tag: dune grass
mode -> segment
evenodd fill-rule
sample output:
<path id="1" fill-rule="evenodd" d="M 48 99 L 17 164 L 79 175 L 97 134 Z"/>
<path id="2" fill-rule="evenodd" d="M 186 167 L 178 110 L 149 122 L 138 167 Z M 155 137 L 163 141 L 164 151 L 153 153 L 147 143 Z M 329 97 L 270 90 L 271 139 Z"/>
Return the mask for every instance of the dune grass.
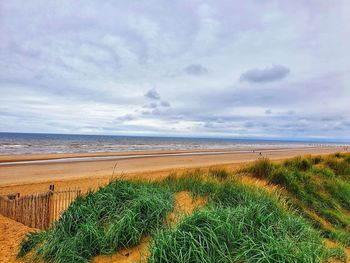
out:
<path id="1" fill-rule="evenodd" d="M 238 175 L 221 168 L 189 170 L 180 176 L 173 174 L 161 181 L 153 182 L 117 180 L 98 190 L 76 200 L 52 227 L 47 230 L 29 234 L 23 242 L 18 257 L 27 257 L 31 261 L 60 262 L 90 262 L 94 256 L 111 254 L 122 248 L 129 247 L 139 244 L 141 237 L 147 235 L 151 237 L 147 262 L 308 262 L 324 262 L 331 258 L 345 259 L 345 254 L 340 248 L 330 249 L 325 247 L 321 233 L 316 227 L 315 222 L 305 220 L 296 213 L 295 209 L 299 206 L 310 207 L 337 227 L 326 234 L 330 237 L 348 244 L 350 240 L 347 230 L 350 220 L 341 213 L 348 210 L 347 198 L 342 195 L 348 191 L 347 177 L 327 165 L 328 159 L 315 157 L 291 159 L 280 165 L 274 164 L 266 159 L 260 160 L 245 170 L 255 175 L 285 187 L 299 202 L 294 206 L 277 192 L 269 193 L 259 188 L 246 186 L 236 180 Z M 166 225 L 168 214 L 174 209 L 174 194 L 181 191 L 190 191 L 194 197 L 205 197 L 208 203 L 205 207 L 189 215 L 181 215 L 176 224 Z M 347 162 L 347 156 L 330 156 L 340 162 Z M 341 192 L 337 192 L 338 187 L 342 188 Z"/>
<path id="2" fill-rule="evenodd" d="M 237 182 L 229 181 L 224 184 L 217 184 L 210 181 L 202 181 L 202 185 L 213 184 L 210 191 L 199 193 L 208 195 L 209 199 L 207 207 L 203 210 L 184 217 L 178 225 L 158 231 L 150 245 L 150 256 L 147 262 L 286 262 L 323 262 L 328 258 L 335 255 L 333 250 L 329 250 L 324 247 L 320 234 L 302 219 L 289 210 L 285 210 L 280 202 L 283 200 L 274 195 L 268 194 L 266 192 L 242 185 Z M 179 178 L 178 183 L 184 186 L 184 179 L 188 190 L 193 190 L 197 195 L 199 186 L 188 184 L 188 178 Z M 338 251 L 337 257 L 344 258 L 343 253 Z M 188 176 L 193 180 L 193 173 Z M 205 189 L 210 189 L 206 186 Z"/>
<path id="3" fill-rule="evenodd" d="M 159 227 L 164 224 L 165 218 L 168 212 L 172 210 L 174 200 L 171 192 L 154 184 L 145 182 L 135 182 L 118 180 L 101 189 L 95 193 L 91 192 L 75 201 L 61 217 L 57 223 L 49 230 L 30 234 L 22 243 L 19 257 L 22 257 L 31 252 L 31 261 L 43 259 L 48 262 L 89 262 L 94 256 L 104 254 L 111 254 L 121 248 L 132 246 L 138 244 L 143 235 L 147 235 Z"/>
<path id="4" fill-rule="evenodd" d="M 333 229 L 331 230 L 323 228 L 325 237 L 330 237 L 342 242 L 346 245 L 350 246 L 350 164 L 350 154 L 336 154 L 323 157 L 319 156 L 313 157 L 299 157 L 286 161 L 281 164 L 275 164 L 266 159 L 260 159 L 251 166 L 244 170 L 250 173 L 257 177 L 267 179 L 272 183 L 282 186 L 291 194 L 298 205 L 309 208 L 332 225 Z M 322 224 L 318 224 L 318 227 L 322 228 Z"/>

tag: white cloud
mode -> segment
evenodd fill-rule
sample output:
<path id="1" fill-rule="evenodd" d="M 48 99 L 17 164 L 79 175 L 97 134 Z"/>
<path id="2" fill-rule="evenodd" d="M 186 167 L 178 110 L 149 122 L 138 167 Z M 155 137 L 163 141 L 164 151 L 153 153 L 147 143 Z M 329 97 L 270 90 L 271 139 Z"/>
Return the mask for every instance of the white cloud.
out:
<path id="1" fill-rule="evenodd" d="M 58 2 L 13 0 L 0 3 L 0 68 L 0 131 L 113 133 L 218 136 L 335 137 L 349 138 L 349 107 L 350 91 L 349 87 L 350 53 L 346 51 L 350 45 L 350 27 L 348 21 L 350 6 L 347 0 L 338 0 L 337 4 L 319 1 L 257 1 L 249 2 L 241 0 L 205 1 L 106 1 L 102 2 L 91 0 L 82 3 L 66 0 Z"/>

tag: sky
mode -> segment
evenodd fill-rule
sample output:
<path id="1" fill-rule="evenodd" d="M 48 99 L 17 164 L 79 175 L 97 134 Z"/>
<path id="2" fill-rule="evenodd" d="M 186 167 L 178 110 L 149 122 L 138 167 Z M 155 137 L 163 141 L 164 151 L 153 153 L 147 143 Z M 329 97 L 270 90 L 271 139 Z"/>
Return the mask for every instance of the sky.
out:
<path id="1" fill-rule="evenodd" d="M 331 139 L 350 140 L 350 0 L 281 0 L 277 1 L 245 0 L 172 0 L 64 1 L 33 0 L 29 1 L 0 0 L 0 132 L 31 132 L 126 135 L 245 138 Z"/>

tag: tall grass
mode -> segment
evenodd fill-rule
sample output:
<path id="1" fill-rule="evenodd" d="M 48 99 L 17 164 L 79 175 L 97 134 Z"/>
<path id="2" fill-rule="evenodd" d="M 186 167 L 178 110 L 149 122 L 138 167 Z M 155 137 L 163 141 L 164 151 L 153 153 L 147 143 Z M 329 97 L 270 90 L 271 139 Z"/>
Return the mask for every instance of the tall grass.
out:
<path id="1" fill-rule="evenodd" d="M 221 180 L 225 180 L 229 178 L 230 174 L 226 169 L 220 168 L 210 168 L 208 172 L 208 176 L 213 177 L 217 179 L 223 181 Z"/>
<path id="2" fill-rule="evenodd" d="M 197 169 L 195 170 L 190 170 L 185 172 L 179 177 L 175 175 L 171 175 L 161 182 L 160 183 L 161 186 L 166 187 L 170 189 L 174 192 L 187 191 L 191 192 L 194 197 L 200 196 L 204 196 L 208 195 L 213 192 L 215 192 L 219 185 L 222 180 L 221 176 L 213 175 L 212 171 L 206 172 L 203 170 Z M 227 176 L 228 178 L 228 173 L 226 172 Z"/>
<path id="3" fill-rule="evenodd" d="M 88 262 L 95 256 L 101 254 L 110 254 L 122 248 L 135 245 L 139 243 L 142 236 L 149 234 L 163 224 L 167 213 L 172 210 L 173 204 L 173 197 L 171 192 L 166 189 L 150 183 L 123 181 L 118 180 L 114 182 L 94 193 L 90 192 L 85 196 L 78 199 L 69 207 L 51 229 L 42 232 L 29 234 L 27 238 L 22 242 L 19 257 L 22 257 L 31 252 L 31 260 L 44 260 L 48 262 Z"/>
<path id="4" fill-rule="evenodd" d="M 256 161 L 254 165 L 249 167 L 247 170 L 249 172 L 253 173 L 256 177 L 261 178 L 266 178 L 270 175 L 274 168 L 274 165 L 270 162 L 268 158 L 262 158 L 257 161 Z"/>
<path id="5" fill-rule="evenodd" d="M 350 163 L 347 161 L 350 156 L 347 154 L 342 154 L 338 153 L 324 157 L 299 157 L 288 160 L 281 164 L 275 164 L 266 159 L 256 161 L 256 163 L 246 169 L 257 177 L 268 179 L 271 183 L 279 185 L 287 189 L 290 194 L 303 206 L 313 210 L 320 216 L 331 224 L 336 228 L 337 235 L 331 235 L 332 237 L 343 236 L 338 240 L 350 240 L 350 168 Z M 349 235 L 349 238 L 344 238 L 344 235 Z M 345 244 L 350 245 L 350 243 Z"/>
<path id="6" fill-rule="evenodd" d="M 311 226 L 310 222 L 298 216 L 286 200 L 275 193 L 269 193 L 257 188 L 248 187 L 234 180 L 232 173 L 218 167 L 207 170 L 193 170 L 185 172 L 182 176 L 172 175 L 161 181 L 156 182 L 126 181 L 119 180 L 111 183 L 107 186 L 76 200 L 53 226 L 49 230 L 29 234 L 22 243 L 19 257 L 27 257 L 31 261 L 62 262 L 88 262 L 96 255 L 111 254 L 122 248 L 133 246 L 139 243 L 142 236 L 151 235 L 149 262 L 326 262 L 329 257 L 345 258 L 344 254 L 339 250 L 330 250 L 325 247 L 320 232 Z M 335 227 L 323 232 L 324 237 L 330 237 L 350 245 L 349 231 L 350 219 L 345 213 L 350 210 L 349 187 L 346 174 L 339 173 L 339 166 L 327 165 L 330 163 L 347 162 L 347 156 L 338 155 L 325 158 L 319 157 L 296 158 L 277 165 L 266 159 L 261 159 L 245 170 L 254 175 L 284 187 L 290 194 L 290 200 L 297 201 L 294 206 L 300 208 L 308 207 Z M 174 206 L 174 194 L 180 191 L 190 191 L 194 197 L 206 197 L 207 204 L 201 211 L 197 210 L 191 215 L 182 215 L 177 224 L 165 225 L 167 216 Z M 322 224 L 313 220 L 312 225 L 322 228 Z"/>
<path id="7" fill-rule="evenodd" d="M 338 157 L 332 158 L 330 155 L 329 157 L 325 159 L 325 164 L 332 169 L 335 173 L 337 175 L 343 176 L 350 175 L 350 164 L 347 159 L 345 159 Z"/>
<path id="8" fill-rule="evenodd" d="M 176 227 L 163 229 L 156 234 L 150 246 L 150 256 L 147 262 L 282 262 L 324 262 L 332 253 L 325 248 L 318 232 L 311 228 L 309 224 L 292 213 L 288 213 L 277 204 L 277 199 L 271 196 L 233 182 L 226 182 L 209 195 L 209 203 L 207 208 L 202 211 L 196 211 L 193 215 L 185 216 Z"/>

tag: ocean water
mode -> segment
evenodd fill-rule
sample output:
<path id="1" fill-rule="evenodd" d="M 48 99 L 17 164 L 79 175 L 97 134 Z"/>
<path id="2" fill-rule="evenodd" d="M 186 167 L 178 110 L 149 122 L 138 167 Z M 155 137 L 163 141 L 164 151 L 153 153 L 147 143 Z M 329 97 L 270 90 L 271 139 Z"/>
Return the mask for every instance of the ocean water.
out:
<path id="1" fill-rule="evenodd" d="M 296 142 L 288 141 L 245 140 L 231 139 L 185 138 L 149 137 L 119 136 L 87 135 L 46 134 L 20 133 L 0 133 L 0 154 L 50 153 L 69 153 L 92 152 L 114 152 L 137 151 L 160 150 L 189 150 L 220 149 L 250 149 L 288 147 L 312 147 L 321 144 L 319 143 Z"/>

